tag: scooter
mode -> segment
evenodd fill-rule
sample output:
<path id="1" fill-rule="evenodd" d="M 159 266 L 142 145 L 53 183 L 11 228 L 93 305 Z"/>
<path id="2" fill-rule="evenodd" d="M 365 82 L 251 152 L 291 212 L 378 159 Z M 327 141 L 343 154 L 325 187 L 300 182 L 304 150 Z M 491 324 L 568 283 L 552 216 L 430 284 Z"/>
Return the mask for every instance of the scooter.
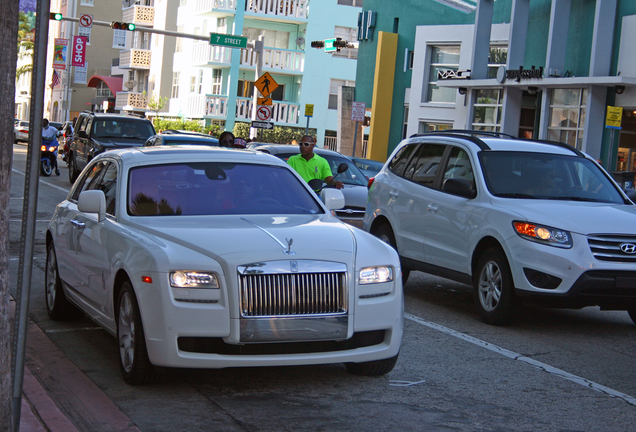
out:
<path id="1" fill-rule="evenodd" d="M 57 139 L 49 140 L 44 140 L 43 138 L 41 148 L 41 154 L 40 171 L 41 175 L 49 177 L 52 173 L 55 168 L 59 174 L 59 170 L 56 163 L 58 146 L 59 145 Z"/>
<path id="2" fill-rule="evenodd" d="M 320 192 L 326 187 L 329 187 L 323 180 L 317 179 L 313 179 L 308 182 L 309 185 L 316 194 L 320 196 Z M 338 166 L 337 173 L 333 178 L 332 181 L 335 180 L 338 175 L 348 170 L 349 166 L 345 163 L 342 163 Z"/>

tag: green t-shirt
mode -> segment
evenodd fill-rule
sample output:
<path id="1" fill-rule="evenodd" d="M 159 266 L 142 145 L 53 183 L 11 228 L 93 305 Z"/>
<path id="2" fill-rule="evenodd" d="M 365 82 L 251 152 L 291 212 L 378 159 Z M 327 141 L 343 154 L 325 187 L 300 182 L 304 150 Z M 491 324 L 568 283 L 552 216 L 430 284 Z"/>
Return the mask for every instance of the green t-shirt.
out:
<path id="1" fill-rule="evenodd" d="M 313 157 L 308 161 L 303 158 L 301 154 L 299 154 L 289 157 L 288 164 L 307 182 L 314 179 L 324 180 L 326 177 L 333 176 L 333 174 L 330 168 L 328 161 L 322 157 L 314 153 Z"/>

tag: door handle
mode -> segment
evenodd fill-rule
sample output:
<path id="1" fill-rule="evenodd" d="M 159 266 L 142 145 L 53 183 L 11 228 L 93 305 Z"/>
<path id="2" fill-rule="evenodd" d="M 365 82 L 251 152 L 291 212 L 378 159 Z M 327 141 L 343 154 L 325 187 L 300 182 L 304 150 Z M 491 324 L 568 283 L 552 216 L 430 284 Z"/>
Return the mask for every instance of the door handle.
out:
<path id="1" fill-rule="evenodd" d="M 427 206 L 427 210 L 430 212 L 436 213 L 438 210 L 438 208 L 436 204 L 428 204 Z"/>
<path id="2" fill-rule="evenodd" d="M 85 224 L 86 223 L 75 220 L 71 220 L 71 224 L 78 228 L 84 228 L 85 226 Z"/>
<path id="3" fill-rule="evenodd" d="M 399 196 L 399 192 L 394 190 L 389 192 L 389 195 L 395 198 L 397 198 Z"/>

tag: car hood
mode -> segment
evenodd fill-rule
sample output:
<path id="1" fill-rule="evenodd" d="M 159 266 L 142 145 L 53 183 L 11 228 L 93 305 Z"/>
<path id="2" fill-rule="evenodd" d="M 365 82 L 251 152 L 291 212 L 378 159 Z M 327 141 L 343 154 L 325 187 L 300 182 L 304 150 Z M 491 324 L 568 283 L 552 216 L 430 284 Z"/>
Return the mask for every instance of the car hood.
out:
<path id="1" fill-rule="evenodd" d="M 345 207 L 353 207 L 366 208 L 367 202 L 368 190 L 366 186 L 350 185 L 345 184 L 342 190 L 345 200 Z"/>
<path id="2" fill-rule="evenodd" d="M 516 204 L 512 210 L 516 213 L 525 216 L 528 222 L 541 223 L 557 228 L 584 235 L 595 233 L 617 234 L 633 232 L 633 228 L 636 224 L 636 205 L 620 205 L 616 204 L 562 201 L 513 200 Z"/>
<path id="3" fill-rule="evenodd" d="M 327 259 L 335 253 L 345 253 L 350 254 L 355 252 L 355 239 L 351 229 L 345 224 L 328 215 L 290 215 L 286 216 L 241 215 L 237 216 L 197 216 L 154 218 L 144 218 L 134 227 L 151 235 L 155 241 L 159 242 L 161 247 L 168 247 L 172 243 L 198 252 L 216 259 L 222 256 L 224 260 L 230 260 L 229 255 L 237 254 L 242 262 L 267 259 L 272 260 L 290 258 L 285 252 L 292 249 L 295 259 Z"/>

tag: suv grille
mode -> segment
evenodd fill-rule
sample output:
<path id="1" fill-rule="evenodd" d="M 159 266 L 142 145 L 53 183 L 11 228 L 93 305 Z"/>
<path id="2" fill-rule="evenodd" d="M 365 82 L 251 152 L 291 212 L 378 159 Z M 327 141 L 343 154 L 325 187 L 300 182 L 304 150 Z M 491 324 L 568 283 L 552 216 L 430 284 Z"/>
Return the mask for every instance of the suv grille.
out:
<path id="1" fill-rule="evenodd" d="M 243 317 L 284 316 L 289 315 L 294 316 L 301 315 L 346 313 L 346 273 L 341 271 L 336 273 L 311 273 L 239 275 L 239 284 L 241 299 L 241 311 Z"/>
<path id="2" fill-rule="evenodd" d="M 588 236 L 588 243 L 591 251 L 595 258 L 602 261 L 606 261 L 632 263 L 636 263 L 636 236 L 632 235 L 618 235 L 596 234 L 592 234 Z"/>

